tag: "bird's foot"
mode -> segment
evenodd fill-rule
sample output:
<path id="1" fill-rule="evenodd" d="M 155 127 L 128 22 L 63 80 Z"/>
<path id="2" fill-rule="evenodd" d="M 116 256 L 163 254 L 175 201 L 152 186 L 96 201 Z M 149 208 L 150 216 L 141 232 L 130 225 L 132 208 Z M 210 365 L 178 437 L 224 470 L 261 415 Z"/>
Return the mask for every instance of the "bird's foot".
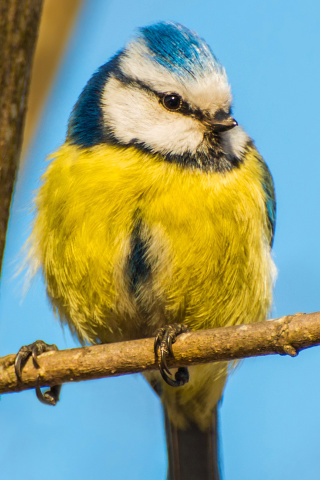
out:
<path id="1" fill-rule="evenodd" d="M 21 376 L 22 370 L 28 359 L 31 355 L 36 368 L 40 368 L 38 361 L 38 356 L 45 352 L 58 350 L 57 346 L 53 344 L 51 345 L 47 344 L 41 340 L 38 340 L 29 345 L 22 346 L 16 356 L 15 363 L 15 372 L 17 377 L 19 381 L 22 381 Z M 48 390 L 43 393 L 40 388 L 39 381 L 39 376 L 38 376 L 36 388 L 36 394 L 38 399 L 43 403 L 47 405 L 55 405 L 59 401 L 59 397 L 61 389 L 61 385 L 57 385 L 51 386 L 49 390 Z"/>
<path id="2" fill-rule="evenodd" d="M 167 359 L 169 356 L 174 357 L 172 346 L 175 342 L 178 335 L 188 332 L 189 328 L 185 325 L 181 324 L 172 324 L 161 328 L 157 331 L 154 344 L 155 357 L 158 358 L 160 372 L 165 382 L 169 385 L 175 387 L 183 386 L 185 384 L 189 381 L 189 373 L 187 367 L 179 367 L 178 371 L 175 374 L 174 380 L 170 371 L 167 365 Z M 158 357 L 158 349 L 161 355 Z"/>

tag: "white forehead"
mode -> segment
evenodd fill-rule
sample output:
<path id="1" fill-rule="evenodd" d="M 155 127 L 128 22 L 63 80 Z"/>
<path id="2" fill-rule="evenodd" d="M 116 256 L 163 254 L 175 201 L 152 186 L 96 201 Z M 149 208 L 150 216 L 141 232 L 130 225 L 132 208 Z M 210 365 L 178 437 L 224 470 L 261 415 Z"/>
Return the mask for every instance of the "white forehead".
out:
<path id="1" fill-rule="evenodd" d="M 129 44 L 123 53 L 120 58 L 119 68 L 125 76 L 141 81 L 157 92 L 173 92 L 178 93 L 182 96 L 184 100 L 201 109 L 213 112 L 220 108 L 227 109 L 231 106 L 232 97 L 225 70 L 222 66 L 219 69 L 213 68 L 204 72 L 200 75 L 179 76 L 154 60 L 147 46 L 142 39 L 138 39 Z"/>

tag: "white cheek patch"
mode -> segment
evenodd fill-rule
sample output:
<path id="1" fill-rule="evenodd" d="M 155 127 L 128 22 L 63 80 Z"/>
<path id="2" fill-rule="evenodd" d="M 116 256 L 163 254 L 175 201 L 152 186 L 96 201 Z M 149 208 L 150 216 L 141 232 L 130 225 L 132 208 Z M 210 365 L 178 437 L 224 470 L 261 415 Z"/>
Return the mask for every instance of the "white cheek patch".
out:
<path id="1" fill-rule="evenodd" d="M 114 78 L 110 78 L 105 87 L 102 99 L 102 108 L 105 122 L 118 140 L 126 144 L 133 141 L 143 143 L 153 151 L 165 154 L 182 154 L 186 152 L 195 153 L 203 138 L 204 128 L 197 120 L 182 115 L 176 112 L 168 112 L 153 94 L 141 89 L 125 84 Z"/>

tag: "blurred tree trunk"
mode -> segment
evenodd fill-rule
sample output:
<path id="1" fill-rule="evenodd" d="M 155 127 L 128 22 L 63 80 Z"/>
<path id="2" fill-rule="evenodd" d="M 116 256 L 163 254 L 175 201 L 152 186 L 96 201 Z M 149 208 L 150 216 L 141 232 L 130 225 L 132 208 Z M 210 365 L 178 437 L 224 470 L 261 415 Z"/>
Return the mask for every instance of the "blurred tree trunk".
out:
<path id="1" fill-rule="evenodd" d="M 28 96 L 28 105 L 24 130 L 24 136 L 20 161 L 20 165 L 24 160 L 40 119 L 45 102 L 55 79 L 55 76 L 75 25 L 84 0 L 45 0 L 41 17 L 39 32 L 35 54 L 33 62 L 30 88 Z"/>
<path id="2" fill-rule="evenodd" d="M 0 138 L 0 273 L 2 262 L 10 207 L 15 178 L 23 137 L 23 133 L 32 63 L 39 26 L 43 0 L 0 0 Z"/>

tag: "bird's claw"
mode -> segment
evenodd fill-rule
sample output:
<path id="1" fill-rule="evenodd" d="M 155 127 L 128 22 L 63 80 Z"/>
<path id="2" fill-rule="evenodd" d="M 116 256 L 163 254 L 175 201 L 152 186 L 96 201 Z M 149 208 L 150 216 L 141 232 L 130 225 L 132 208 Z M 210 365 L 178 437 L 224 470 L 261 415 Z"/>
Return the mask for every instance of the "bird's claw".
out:
<path id="1" fill-rule="evenodd" d="M 39 368 L 38 356 L 47 351 L 59 350 L 55 344 L 49 345 L 41 340 L 37 340 L 31 344 L 22 346 L 16 356 L 15 363 L 15 372 L 19 380 L 21 381 L 21 376 L 22 370 L 28 359 L 31 356 L 36 367 Z"/>
<path id="2" fill-rule="evenodd" d="M 36 367 L 39 368 L 38 356 L 45 352 L 52 351 L 57 351 L 58 349 L 55 344 L 50 345 L 41 340 L 37 340 L 31 344 L 27 345 L 21 347 L 16 357 L 15 362 L 15 372 L 17 377 L 19 381 L 22 381 L 21 374 L 22 374 L 22 370 L 28 359 L 31 356 Z M 49 390 L 48 390 L 43 393 L 40 388 L 39 381 L 39 375 L 37 379 L 36 389 L 36 393 L 38 400 L 47 405 L 55 405 L 59 401 L 59 397 L 61 389 L 61 385 L 57 385 L 51 386 Z"/>
<path id="3" fill-rule="evenodd" d="M 185 325 L 181 324 L 173 324 L 160 328 L 157 332 L 154 344 L 154 350 L 156 358 L 159 358 L 159 369 L 162 377 L 167 384 L 174 387 L 184 386 L 189 380 L 189 373 L 187 367 L 179 367 L 178 371 L 175 374 L 174 380 L 167 364 L 167 359 L 169 356 L 174 357 L 172 346 L 175 342 L 178 335 L 188 332 L 189 328 Z M 158 357 L 158 349 L 160 352 L 160 357 Z"/>
<path id="4" fill-rule="evenodd" d="M 44 404 L 49 405 L 55 406 L 59 400 L 60 393 L 62 385 L 55 385 L 50 387 L 50 389 L 43 392 L 42 391 L 39 384 L 39 375 L 37 379 L 36 390 L 36 394 L 39 401 Z"/>

